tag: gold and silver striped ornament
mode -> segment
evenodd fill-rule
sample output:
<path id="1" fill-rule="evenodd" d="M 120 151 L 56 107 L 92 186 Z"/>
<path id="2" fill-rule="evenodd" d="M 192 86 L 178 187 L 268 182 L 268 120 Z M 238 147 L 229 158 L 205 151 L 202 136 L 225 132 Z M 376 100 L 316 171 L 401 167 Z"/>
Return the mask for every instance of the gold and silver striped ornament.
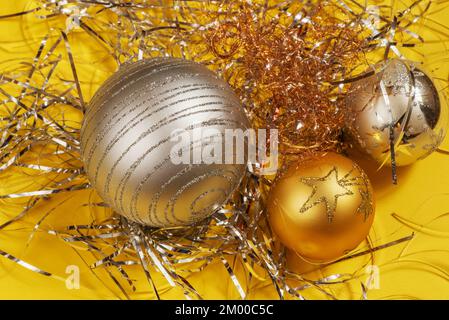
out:
<path id="1" fill-rule="evenodd" d="M 194 139 L 185 143 L 181 149 L 195 155 L 203 152 L 204 142 L 214 138 L 218 133 L 223 135 L 226 129 L 248 129 L 249 123 L 238 98 L 226 83 L 205 67 L 195 62 L 173 58 L 154 58 L 124 65 L 102 85 L 93 98 L 85 115 L 81 131 L 81 151 L 85 169 L 92 185 L 108 205 L 120 214 L 135 222 L 154 227 L 164 227 L 188 225 L 204 219 L 225 203 L 240 182 L 246 169 L 245 163 L 236 164 L 184 162 L 180 163 L 173 161 L 173 147 L 181 142 L 172 139 L 178 131 L 189 134 L 199 130 L 203 133 L 200 143 Z"/>

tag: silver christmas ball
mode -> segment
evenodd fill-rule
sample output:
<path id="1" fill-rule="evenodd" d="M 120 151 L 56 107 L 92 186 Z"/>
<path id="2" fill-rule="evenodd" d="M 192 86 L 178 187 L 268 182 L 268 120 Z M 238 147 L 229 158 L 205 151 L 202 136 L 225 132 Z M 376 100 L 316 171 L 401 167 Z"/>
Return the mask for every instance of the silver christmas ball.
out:
<path id="1" fill-rule="evenodd" d="M 417 67 L 410 63 L 395 59 L 389 61 L 377 72 L 354 83 L 351 92 L 348 96 L 347 103 L 349 107 L 348 118 L 350 136 L 357 146 L 380 163 L 391 163 L 390 142 L 390 132 L 393 131 L 393 136 L 396 164 L 400 166 L 410 164 L 431 154 L 440 144 L 445 137 L 449 116 L 443 97 L 430 77 Z"/>
<path id="2" fill-rule="evenodd" d="M 154 227 L 166 227 L 192 224 L 207 217 L 224 204 L 239 184 L 246 169 L 246 163 L 225 164 L 223 160 L 212 163 L 197 160 L 199 155 L 204 155 L 208 143 L 222 137 L 226 129 L 248 129 L 249 123 L 238 98 L 227 84 L 204 66 L 191 61 L 173 58 L 154 58 L 124 65 L 100 87 L 89 105 L 81 130 L 81 151 L 85 169 L 92 185 L 103 199 L 117 212 L 135 222 Z M 180 158 L 181 154 L 188 157 Z"/>

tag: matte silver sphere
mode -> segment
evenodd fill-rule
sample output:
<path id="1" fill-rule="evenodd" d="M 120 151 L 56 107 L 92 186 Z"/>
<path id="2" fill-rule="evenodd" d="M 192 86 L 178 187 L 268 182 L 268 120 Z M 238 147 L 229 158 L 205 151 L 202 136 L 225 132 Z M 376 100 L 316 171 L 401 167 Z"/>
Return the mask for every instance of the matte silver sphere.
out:
<path id="1" fill-rule="evenodd" d="M 443 108 L 442 97 L 429 76 L 421 70 L 412 65 L 400 60 L 391 60 L 378 72 L 353 84 L 352 91 L 347 100 L 349 108 L 349 131 L 355 144 L 364 152 L 370 155 L 380 163 L 390 163 L 390 127 L 393 126 L 396 164 L 401 166 L 410 164 L 431 154 L 440 144 L 444 138 L 449 117 L 447 107 Z"/>
<path id="2" fill-rule="evenodd" d="M 204 66 L 191 61 L 172 58 L 155 58 L 125 65 L 102 85 L 93 98 L 86 113 L 81 132 L 81 149 L 84 166 L 91 183 L 105 201 L 117 212 L 135 222 L 154 227 L 164 227 L 188 225 L 204 219 L 225 203 L 231 194 L 238 186 L 246 169 L 245 163 L 236 164 L 185 162 L 173 161 L 173 148 L 183 142 L 172 138 L 180 131 L 193 135 L 194 130 L 203 130 L 201 141 L 186 141 L 180 150 L 196 155 L 203 153 L 204 142 L 224 133 L 226 129 L 248 129 L 249 124 L 238 98 L 227 84 Z M 208 136 L 207 129 L 214 129 Z"/>

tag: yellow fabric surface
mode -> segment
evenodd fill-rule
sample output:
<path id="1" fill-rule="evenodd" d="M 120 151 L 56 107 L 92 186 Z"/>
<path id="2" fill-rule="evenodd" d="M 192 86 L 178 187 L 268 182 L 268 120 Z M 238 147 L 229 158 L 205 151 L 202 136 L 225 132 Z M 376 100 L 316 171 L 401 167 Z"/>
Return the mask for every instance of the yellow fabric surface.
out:
<path id="1" fill-rule="evenodd" d="M 375 189 L 376 215 L 370 237 L 375 246 L 409 235 L 415 231 L 413 241 L 375 252 L 374 268 L 379 268 L 378 286 L 368 291 L 368 299 L 412 298 L 427 299 L 449 299 L 449 215 L 449 180 L 449 155 L 436 152 L 426 159 L 408 167 L 398 169 L 399 185 L 392 185 L 388 167 L 377 172 L 374 164 L 353 155 L 366 170 Z M 115 299 L 122 296 L 106 274 L 102 274 L 103 283 L 92 273 L 76 251 L 55 236 L 38 232 L 30 239 L 30 231 L 33 221 L 50 212 L 46 225 L 64 226 L 84 218 L 87 209 L 79 205 L 81 197 L 92 197 L 92 192 L 87 190 L 69 194 L 60 194 L 34 208 L 29 217 L 11 227 L 0 231 L 0 249 L 56 275 L 56 277 L 48 277 L 34 273 L 0 256 L 0 299 L 20 298 L 29 299 Z M 59 20 L 44 21 L 31 15 L 0 19 L 0 72 L 17 67 L 19 62 L 33 59 L 41 41 L 53 24 L 61 26 L 67 22 Z M 70 34 L 69 40 L 74 48 L 77 70 L 82 86 L 84 97 L 87 102 L 98 87 L 115 67 L 106 51 L 85 32 L 80 31 Z M 298 272 L 308 272 L 307 276 L 312 279 L 335 273 L 350 273 L 359 269 L 360 278 L 344 284 L 329 286 L 336 297 L 347 299 L 359 299 L 361 294 L 361 283 L 367 282 L 371 261 L 365 256 L 337 264 L 318 271 L 309 271 L 315 267 L 292 259 L 291 263 Z M 188 278 L 206 299 L 236 299 L 240 297 L 222 264 L 217 261 L 201 272 L 192 275 Z M 442 74 L 448 74 L 449 64 L 444 44 L 423 46 L 420 52 L 410 51 L 411 59 L 414 55 L 435 61 L 434 67 Z M 0 194 L 8 193 L 11 188 L 19 190 L 29 179 L 14 168 L 0 174 Z M 263 299 L 278 297 L 268 281 L 254 283 L 248 298 Z M 0 16 L 33 8 L 33 1 L 15 0 L 0 3 Z M 130 296 L 136 299 L 154 297 L 137 266 L 133 278 L 138 279 L 138 291 Z M 68 265 L 80 266 L 80 289 L 67 289 L 65 280 L 68 276 L 66 269 Z M 0 200 L 0 223 L 16 214 L 8 201 Z M 182 292 L 171 290 L 161 277 L 162 298 L 182 299 Z M 449 9 L 441 6 L 442 10 L 433 13 L 431 18 L 449 27 L 447 16 Z M 304 290 L 304 297 L 319 299 L 327 297 L 315 290 Z M 392 216 L 393 212 L 410 222 L 408 227 Z M 60 78 L 71 79 L 70 65 L 67 65 L 67 74 L 59 74 Z M 449 141 L 447 137 L 441 148 L 449 151 Z M 238 277 L 244 284 L 246 275 L 237 272 Z M 422 32 L 433 40 L 430 29 Z M 410 227 L 412 222 L 416 224 L 415 230 Z"/>

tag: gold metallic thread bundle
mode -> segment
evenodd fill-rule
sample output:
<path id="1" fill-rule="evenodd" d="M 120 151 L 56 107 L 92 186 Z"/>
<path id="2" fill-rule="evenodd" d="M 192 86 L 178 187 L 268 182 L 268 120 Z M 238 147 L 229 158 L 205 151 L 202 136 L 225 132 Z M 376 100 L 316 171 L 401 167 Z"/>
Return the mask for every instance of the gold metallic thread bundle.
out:
<path id="1" fill-rule="evenodd" d="M 2 230 L 23 219 L 29 211 L 43 201 L 51 201 L 53 195 L 63 192 L 69 193 L 90 188 L 80 157 L 80 124 L 88 102 L 83 91 L 83 83 L 89 82 L 88 75 L 82 75 L 76 62 L 77 37 L 86 36 L 106 54 L 104 60 L 117 66 L 126 62 L 160 56 L 175 56 L 203 63 L 226 80 L 240 97 L 254 127 L 280 129 L 281 151 L 285 154 L 312 154 L 316 151 L 340 151 L 347 147 L 342 135 L 347 112 L 344 99 L 350 91 L 352 82 L 368 76 L 366 69 L 376 62 L 392 57 L 403 57 L 403 51 L 425 43 L 417 31 L 433 2 L 421 0 L 401 9 L 381 6 L 375 11 L 355 1 L 247 1 L 78 1 L 41 1 L 28 10 L 0 18 L 31 15 L 37 16 L 52 26 L 47 36 L 43 38 L 33 61 L 26 61 L 2 73 L 0 79 L 0 92 L 2 96 L 0 149 L 0 170 L 3 175 L 15 171 L 31 181 L 27 186 L 14 186 L 0 198 L 19 213 L 0 226 Z M 160 298 L 161 290 L 155 280 L 155 272 L 162 275 L 169 287 L 177 287 L 188 298 L 201 298 L 201 294 L 188 281 L 188 274 L 200 271 L 217 259 L 223 263 L 239 295 L 243 299 L 261 283 L 273 286 L 280 298 L 304 298 L 303 291 L 312 288 L 329 298 L 339 298 L 329 287 L 357 279 L 363 266 L 347 274 L 324 275 L 321 279 L 311 280 L 292 271 L 287 267 L 285 250 L 274 241 L 267 219 L 264 202 L 272 181 L 258 174 L 257 168 L 252 169 L 228 203 L 209 218 L 189 227 L 147 228 L 113 214 L 96 195 L 86 200 L 85 206 L 94 208 L 85 224 L 78 224 L 59 229 L 44 228 L 45 215 L 33 227 L 33 232 L 44 231 L 59 237 L 76 249 L 88 250 L 94 261 L 87 262 L 91 269 L 106 268 L 108 275 L 119 289 L 118 297 L 128 297 L 137 287 L 128 272 L 129 266 L 140 265 L 155 297 Z M 369 254 L 373 260 L 374 252 L 411 239 L 410 236 L 379 245 L 368 242 L 368 249 L 348 254 L 342 260 Z M 1 255 L 45 276 L 54 276 L 6 252 L 0 251 Z M 237 277 L 234 268 L 237 263 L 243 266 L 245 279 Z M 58 73 L 63 66 L 69 66 L 70 74 Z M 367 288 L 361 283 L 363 299 L 367 297 Z M 442 37 L 448 38 L 443 31 L 433 30 Z"/>

